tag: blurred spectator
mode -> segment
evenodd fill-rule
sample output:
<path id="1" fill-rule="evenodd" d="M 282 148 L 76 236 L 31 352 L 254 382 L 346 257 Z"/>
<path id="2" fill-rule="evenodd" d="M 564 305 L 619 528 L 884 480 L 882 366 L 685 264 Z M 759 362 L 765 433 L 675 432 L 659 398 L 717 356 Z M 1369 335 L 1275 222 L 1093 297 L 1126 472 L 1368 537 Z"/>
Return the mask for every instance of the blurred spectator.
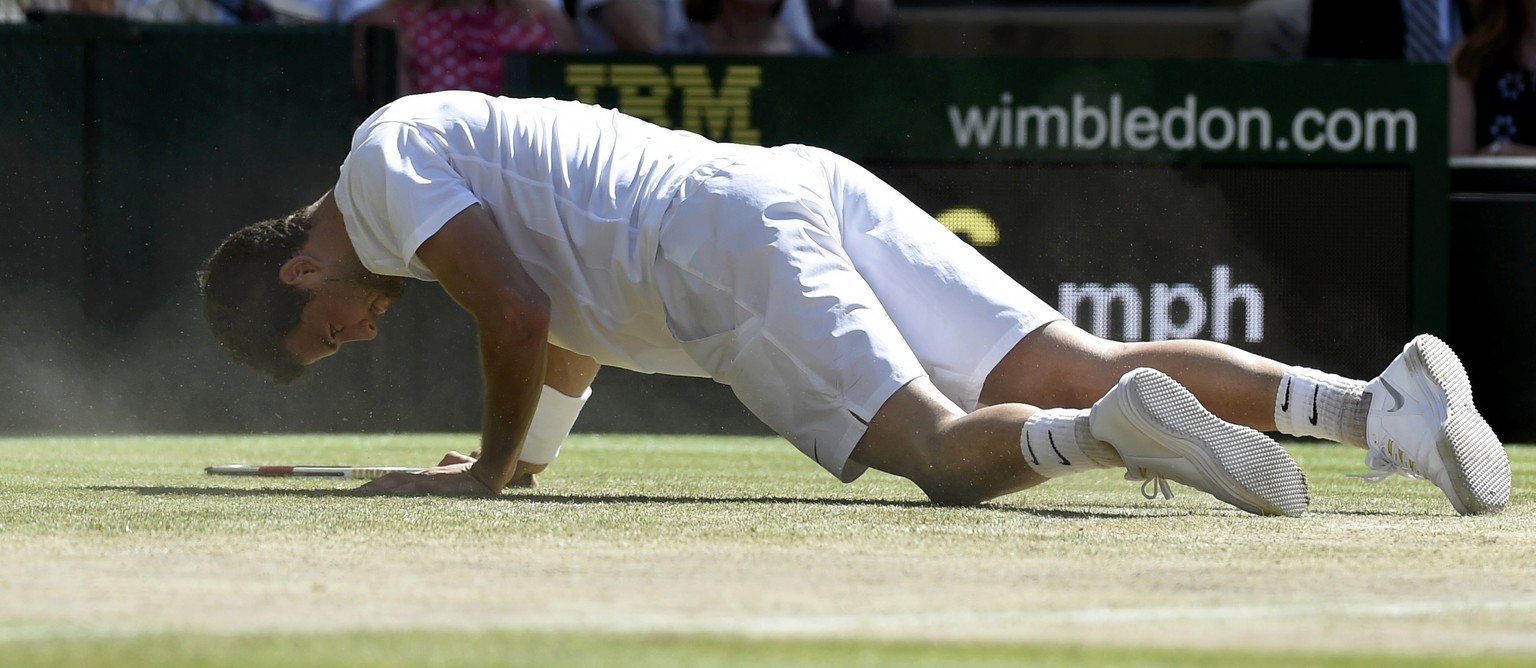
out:
<path id="1" fill-rule="evenodd" d="M 380 9 L 385 0 L 115 0 L 118 14 L 133 21 L 160 23 L 308 23 L 313 22 L 336 23 L 349 23 L 362 22 L 367 15 Z M 99 2 L 112 0 L 90 0 Z"/>
<path id="2" fill-rule="evenodd" d="M 1450 139 L 1452 155 L 1536 155 L 1536 57 L 1536 38 L 1530 31 L 1530 21 L 1536 14 L 1536 0 L 1485 0 L 1479 4 L 1476 27 L 1453 49 L 1452 58 Z"/>
<path id="3" fill-rule="evenodd" d="M 684 23 L 680 5 L 672 0 L 563 0 L 576 26 L 581 41 L 588 52 L 652 53 L 670 27 Z"/>
<path id="4" fill-rule="evenodd" d="M 511 53 L 539 53 L 580 50 L 576 34 L 561 5 L 545 0 L 394 0 L 394 18 L 398 43 L 400 95 L 445 90 L 472 90 L 493 95 L 501 94 L 504 55 Z"/>
<path id="5" fill-rule="evenodd" d="M 806 0 L 815 35 L 835 52 L 845 54 L 889 51 L 893 40 L 894 12 L 892 0 Z"/>
<path id="6" fill-rule="evenodd" d="M 1237 58 L 1250 59 L 1283 60 L 1299 59 L 1307 55 L 1307 50 L 1312 0 L 1253 0 L 1245 5 L 1239 14 L 1234 39 L 1234 54 Z"/>
<path id="7" fill-rule="evenodd" d="M 1445 62 L 1451 47 L 1471 24 L 1470 10 L 1465 0 L 1314 0 L 1312 4 L 1307 55 L 1316 58 L 1365 59 L 1403 59 L 1413 62 Z"/>
<path id="8" fill-rule="evenodd" d="M 585 50 L 594 53 L 656 53 L 663 43 L 685 39 L 684 35 L 692 30 L 684 9 L 684 0 L 563 0 L 572 15 Z M 777 18 L 796 43 L 817 42 L 806 0 L 785 0 Z"/>
<path id="9" fill-rule="evenodd" d="M 809 34 L 795 34 L 779 18 L 787 3 L 794 2 L 804 8 L 803 0 L 684 0 L 683 4 L 688 20 L 685 25 L 667 35 L 656 49 L 656 53 L 698 54 L 830 55 L 832 50 Z"/>
<path id="10" fill-rule="evenodd" d="M 118 0 L 0 0 L 0 23 L 17 22 L 25 21 L 28 14 L 81 14 L 114 15 L 119 13 Z"/>
<path id="11" fill-rule="evenodd" d="M 263 22 L 272 19 L 272 13 L 263 2 L 256 0 L 118 0 L 119 15 L 134 21 L 154 23 L 202 23 L 223 24 Z"/>
<path id="12" fill-rule="evenodd" d="M 20 21 L 30 14 L 81 14 L 118 16 L 135 21 L 145 22 L 225 24 L 266 21 L 272 17 L 263 0 L 0 0 L 0 23 Z"/>
<path id="13" fill-rule="evenodd" d="M 56 9 L 51 11 L 61 11 L 78 14 L 95 14 L 112 15 L 118 12 L 118 0 L 68 0 L 64 2 L 58 2 L 50 3 L 56 6 L 64 5 L 63 9 Z M 34 7 L 41 8 L 42 3 L 35 3 Z"/>
<path id="14" fill-rule="evenodd" d="M 383 22 L 378 18 L 387 15 L 386 0 L 261 0 L 284 22 L 311 22 L 345 24 L 375 24 Z M 220 2 L 228 2 L 232 0 L 214 0 Z"/>

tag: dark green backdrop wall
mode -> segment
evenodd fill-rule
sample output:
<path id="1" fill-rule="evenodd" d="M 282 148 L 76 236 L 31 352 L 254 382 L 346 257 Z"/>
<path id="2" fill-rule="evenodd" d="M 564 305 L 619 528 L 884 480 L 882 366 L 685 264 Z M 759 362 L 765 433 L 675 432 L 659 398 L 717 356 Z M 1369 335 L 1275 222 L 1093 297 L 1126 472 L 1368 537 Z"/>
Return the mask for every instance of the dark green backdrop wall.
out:
<path id="1" fill-rule="evenodd" d="M 224 235 L 243 224 L 282 215 L 319 197 L 330 185 L 362 112 L 351 84 L 351 36 L 343 29 L 148 27 L 106 23 L 5 27 L 0 38 L 0 156 L 0 314 L 0 433 L 129 433 L 142 431 L 473 430 L 479 425 L 479 379 L 470 321 L 432 286 L 419 286 L 387 317 L 380 340 L 340 356 L 305 385 L 275 387 L 227 361 L 205 330 L 192 277 L 202 261 Z M 698 380 L 662 380 L 660 391 L 638 392 L 645 379 L 610 371 L 582 425 L 587 429 L 704 431 L 762 429 L 714 385 Z"/>

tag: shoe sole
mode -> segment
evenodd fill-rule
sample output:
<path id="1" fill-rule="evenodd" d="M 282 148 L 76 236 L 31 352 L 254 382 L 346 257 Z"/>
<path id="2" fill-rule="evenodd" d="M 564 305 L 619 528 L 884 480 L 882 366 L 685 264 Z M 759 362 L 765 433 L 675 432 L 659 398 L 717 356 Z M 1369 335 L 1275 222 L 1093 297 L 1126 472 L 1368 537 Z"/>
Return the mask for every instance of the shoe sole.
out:
<path id="1" fill-rule="evenodd" d="M 1510 463 L 1502 444 L 1473 404 L 1470 382 L 1464 368 L 1456 354 L 1440 339 L 1428 334 L 1416 337 L 1410 345 L 1414 358 L 1445 397 L 1448 410 L 1436 446 L 1454 491 L 1447 495 L 1458 512 L 1464 515 L 1484 514 L 1499 511 L 1507 504 L 1511 485 Z"/>
<path id="2" fill-rule="evenodd" d="M 1162 436 L 1157 442 L 1193 464 L 1212 486 L 1193 486 L 1245 511 L 1262 515 L 1298 516 L 1305 512 L 1310 500 L 1305 475 L 1289 454 L 1271 439 L 1258 431 L 1223 421 L 1205 409 L 1187 389 L 1165 374 L 1150 371 L 1132 376 L 1126 414 L 1145 432 Z"/>

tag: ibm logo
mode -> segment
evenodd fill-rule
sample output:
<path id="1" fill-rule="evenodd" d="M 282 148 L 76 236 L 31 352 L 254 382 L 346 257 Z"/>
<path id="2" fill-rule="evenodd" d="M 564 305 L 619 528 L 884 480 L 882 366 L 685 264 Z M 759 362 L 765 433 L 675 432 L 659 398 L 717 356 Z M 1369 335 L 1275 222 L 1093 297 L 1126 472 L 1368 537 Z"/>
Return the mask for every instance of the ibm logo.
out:
<path id="1" fill-rule="evenodd" d="M 762 70 L 759 66 L 727 65 L 717 87 L 704 66 L 696 64 L 677 64 L 669 68 L 655 64 L 571 64 L 566 67 L 565 81 L 580 102 L 597 103 L 601 93 L 611 90 L 616 92 L 618 110 L 665 127 L 687 130 L 716 140 L 745 144 L 761 144 L 761 132 L 753 125 L 751 113 L 751 95 L 761 86 Z M 669 110 L 674 95 L 679 97 L 676 117 Z"/>

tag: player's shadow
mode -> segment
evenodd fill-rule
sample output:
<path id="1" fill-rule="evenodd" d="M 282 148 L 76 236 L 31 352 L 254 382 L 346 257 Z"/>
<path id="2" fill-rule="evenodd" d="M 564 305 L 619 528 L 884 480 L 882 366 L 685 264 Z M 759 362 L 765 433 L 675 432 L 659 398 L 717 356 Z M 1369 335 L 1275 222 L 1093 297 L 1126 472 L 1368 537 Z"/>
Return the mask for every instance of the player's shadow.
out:
<path id="1" fill-rule="evenodd" d="M 296 489 L 201 487 L 101 485 L 84 487 L 94 491 L 119 492 L 129 492 L 145 496 L 208 496 L 231 497 L 305 497 L 314 498 L 353 497 L 360 496 L 347 489 Z"/>
<path id="2" fill-rule="evenodd" d="M 616 505 L 653 504 L 674 505 L 757 504 L 796 505 L 846 507 L 945 508 L 955 507 L 921 500 L 913 500 L 772 496 L 685 496 L 630 494 L 598 494 L 564 495 L 530 492 L 512 492 L 499 497 L 502 501 L 535 504 L 564 505 Z M 353 489 L 306 489 L 172 486 L 103 486 L 85 487 L 94 491 L 125 492 L 148 496 L 274 497 L 341 498 L 373 498 L 368 495 L 357 494 Z M 1149 517 L 1149 511 L 1144 508 L 1098 508 L 1078 510 L 1036 508 L 988 504 L 965 507 L 978 510 L 1024 514 L 1047 518 L 1076 519 L 1124 519 Z M 1182 509 L 1165 514 L 1186 515 Z"/>

